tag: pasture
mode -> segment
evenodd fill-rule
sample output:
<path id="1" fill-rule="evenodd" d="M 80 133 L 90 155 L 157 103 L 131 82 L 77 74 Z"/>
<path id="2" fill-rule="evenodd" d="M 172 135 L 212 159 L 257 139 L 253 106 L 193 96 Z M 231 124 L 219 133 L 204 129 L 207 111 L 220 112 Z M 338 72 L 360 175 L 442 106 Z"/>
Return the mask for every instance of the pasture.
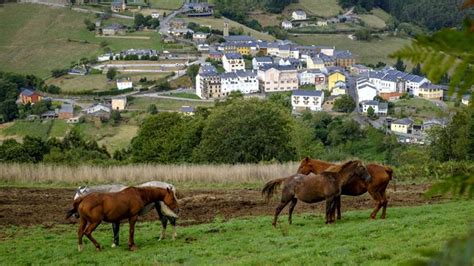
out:
<path id="1" fill-rule="evenodd" d="M 243 28 L 244 34 L 251 33 L 249 34 L 257 39 L 266 40 L 272 40 L 276 39 L 273 36 L 257 31 L 239 23 L 225 18 L 202 17 L 182 17 L 187 23 L 192 22 L 196 23 L 202 26 L 208 26 L 213 29 L 217 29 L 222 31 L 224 27 L 224 23 L 226 20 L 229 24 L 229 28 Z"/>
<path id="2" fill-rule="evenodd" d="M 151 7 L 160 9 L 173 10 L 179 9 L 183 4 L 184 1 L 182 0 L 150 0 Z"/>
<path id="3" fill-rule="evenodd" d="M 0 233 L 0 264 L 48 264 L 52 262 L 59 264 L 145 264 L 242 265 L 275 263 L 282 264 L 293 264 L 332 265 L 337 264 L 360 265 L 380 265 L 404 263 L 421 258 L 421 253 L 440 249 L 448 238 L 464 234 L 469 229 L 470 215 L 474 210 L 473 201 L 456 201 L 439 204 L 425 204 L 420 206 L 391 208 L 387 220 L 368 220 L 369 210 L 345 212 L 342 220 L 333 225 L 324 225 L 322 215 L 318 210 L 295 215 L 293 225 L 289 226 L 284 217 L 280 217 L 280 223 L 276 229 L 272 227 L 270 213 L 262 213 L 255 217 L 249 213 L 233 219 L 228 219 L 217 213 L 212 221 L 201 224 L 182 227 L 178 227 L 178 238 L 173 242 L 169 237 L 171 230 L 168 231 L 168 238 L 160 242 L 156 241 L 160 231 L 159 223 L 139 221 L 136 228 L 136 243 L 139 251 L 129 252 L 126 245 L 128 238 L 128 225 L 124 224 L 120 230 L 121 245 L 114 249 L 110 248 L 112 238 L 111 225 L 104 223 L 93 233 L 104 249 L 100 252 L 96 252 L 89 240 L 85 240 L 85 247 L 82 253 L 77 252 L 77 224 L 58 225 L 56 220 L 27 227 L 21 226 L 2 226 Z M 195 206 L 207 206 L 211 200 L 206 200 Z M 191 209 L 182 209 L 183 215 Z"/>
<path id="4" fill-rule="evenodd" d="M 96 56 L 102 53 L 101 43 L 105 42 L 112 51 L 118 51 L 131 48 L 144 49 L 182 48 L 182 45 L 166 45 L 162 43 L 160 34 L 153 32 L 142 32 L 132 33 L 131 36 L 145 36 L 149 39 L 98 38 L 96 37 L 94 32 L 90 32 L 85 28 L 84 20 L 88 19 L 92 21 L 96 20 L 95 15 L 77 12 L 64 8 L 54 8 L 41 5 L 27 4 L 6 4 L 0 10 L 0 24 L 5 26 L 0 27 L 0 62 L 6 62 L 0 65 L 0 71 L 10 71 L 25 74 L 34 74 L 44 78 L 49 76 L 51 69 L 68 67 L 71 62 L 75 62 L 84 57 L 88 58 Z M 134 21 L 114 18 L 106 21 L 105 24 L 118 23 L 130 24 Z"/>
<path id="5" fill-rule="evenodd" d="M 182 100 L 161 98 L 145 97 L 134 97 L 132 101 L 130 101 L 129 109 L 134 110 L 146 110 L 150 104 L 156 104 L 158 111 L 178 111 L 183 106 L 191 106 L 196 107 L 200 106 L 205 107 L 211 107 L 215 104 L 213 102 L 195 101 L 190 101 L 186 99 L 192 97 L 187 97 Z"/>
<path id="6" fill-rule="evenodd" d="M 347 35 L 339 34 L 322 34 L 300 35 L 296 34 L 297 36 L 293 35 L 289 35 L 289 39 L 303 45 L 317 45 L 334 46 L 338 49 L 343 50 L 350 50 L 356 57 L 357 63 L 370 63 L 375 64 L 380 61 L 385 62 L 388 64 L 394 64 L 396 60 L 388 57 L 391 54 L 409 44 L 411 40 L 394 37 L 384 37 L 379 40 L 374 40 L 370 42 L 353 40 L 349 39 Z"/>
<path id="7" fill-rule="evenodd" d="M 322 17 L 329 17 L 336 16 L 343 10 L 339 4 L 337 0 L 301 0 L 297 3 L 293 3 L 286 7 L 284 12 L 290 16 L 291 16 L 291 12 L 295 10 L 300 9 L 304 10 L 308 15 L 312 15 Z"/>

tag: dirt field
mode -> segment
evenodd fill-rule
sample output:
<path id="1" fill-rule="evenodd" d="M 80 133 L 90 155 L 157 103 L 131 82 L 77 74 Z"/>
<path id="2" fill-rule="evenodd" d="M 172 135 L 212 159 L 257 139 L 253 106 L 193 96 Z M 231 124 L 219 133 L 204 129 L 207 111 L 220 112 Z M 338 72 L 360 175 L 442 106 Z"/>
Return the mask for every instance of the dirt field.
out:
<path id="1" fill-rule="evenodd" d="M 259 190 L 253 189 L 238 190 L 193 190 L 177 192 L 181 202 L 179 225 L 189 225 L 210 222 L 216 217 L 227 219 L 235 217 L 262 215 L 272 215 L 278 199 L 274 198 L 268 205 L 262 198 Z M 43 189 L 21 188 L 0 188 L 0 226 L 38 225 L 51 226 L 58 224 L 76 223 L 78 219 L 72 218 L 66 221 L 64 217 L 66 211 L 71 208 L 74 189 Z M 388 193 L 389 197 L 389 207 L 387 216 L 390 217 L 390 206 L 409 206 L 427 204 L 434 202 L 441 201 L 441 199 L 435 199 L 427 200 L 421 195 L 428 189 L 428 185 L 397 185 L 397 190 L 393 192 L 393 186 L 389 187 Z M 374 204 L 369 195 L 365 195 L 358 197 L 343 196 L 342 203 L 343 210 L 366 209 L 371 209 Z M 315 204 L 311 205 L 299 202 L 295 209 L 296 213 L 309 212 L 315 212 L 319 215 L 323 213 L 324 203 Z M 157 212 L 151 212 L 140 220 L 157 220 Z M 287 207 L 282 213 L 287 215 Z"/>

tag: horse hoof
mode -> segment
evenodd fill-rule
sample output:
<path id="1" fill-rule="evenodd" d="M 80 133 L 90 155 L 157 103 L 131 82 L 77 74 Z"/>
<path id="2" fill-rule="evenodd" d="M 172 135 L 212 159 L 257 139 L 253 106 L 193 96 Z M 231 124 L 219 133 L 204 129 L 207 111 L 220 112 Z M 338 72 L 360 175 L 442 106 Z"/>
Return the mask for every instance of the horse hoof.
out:
<path id="1" fill-rule="evenodd" d="M 81 252 L 83 249 L 83 245 L 78 245 L 78 252 Z"/>
<path id="2" fill-rule="evenodd" d="M 100 252 L 101 251 L 101 247 L 96 247 L 96 251 Z"/>
<path id="3" fill-rule="evenodd" d="M 111 246 L 111 248 L 114 248 L 118 246 L 118 244 L 113 243 Z"/>
<path id="4" fill-rule="evenodd" d="M 130 251 L 136 251 L 137 249 L 137 248 L 134 244 L 134 246 L 129 247 Z"/>

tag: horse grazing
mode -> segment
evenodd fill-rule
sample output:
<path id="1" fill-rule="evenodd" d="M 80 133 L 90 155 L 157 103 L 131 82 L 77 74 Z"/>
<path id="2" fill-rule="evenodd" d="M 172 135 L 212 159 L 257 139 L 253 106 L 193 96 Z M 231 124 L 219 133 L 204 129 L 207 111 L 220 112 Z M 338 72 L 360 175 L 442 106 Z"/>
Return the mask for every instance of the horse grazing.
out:
<path id="1" fill-rule="evenodd" d="M 388 202 L 386 194 L 386 189 L 391 179 L 392 179 L 393 171 L 390 167 L 376 164 L 367 164 L 366 167 L 370 175 L 370 179 L 353 179 L 342 187 L 342 195 L 358 196 L 368 192 L 376 202 L 376 205 L 370 216 L 374 220 L 379 210 L 383 207 L 381 219 L 385 219 Z M 312 173 L 317 174 L 321 173 L 326 169 L 334 164 L 327 162 L 306 157 L 302 160 L 298 169 L 297 173 L 302 174 L 307 174 Z M 339 196 L 336 202 L 337 212 L 337 218 L 341 220 L 341 200 Z"/>
<path id="2" fill-rule="evenodd" d="M 74 201 L 72 209 L 68 211 L 66 219 L 78 212 L 80 216 L 80 223 L 78 233 L 78 248 L 80 252 L 83 249 L 82 240 L 84 233 L 93 243 L 98 251 L 101 248 L 98 242 L 92 237 L 92 233 L 102 221 L 117 223 L 124 219 L 128 219 L 130 224 L 129 239 L 128 245 L 131 250 L 135 250 L 134 235 L 135 224 L 142 210 L 149 204 L 156 202 L 162 201 L 175 212 L 179 212 L 178 203 L 174 191 L 170 188 L 142 187 L 128 187 L 119 192 L 103 193 L 92 193 L 83 197 L 79 197 Z"/>
<path id="3" fill-rule="evenodd" d="M 164 239 L 168 222 L 168 221 L 172 224 L 173 228 L 173 233 L 172 237 L 173 241 L 177 236 L 176 229 L 176 221 L 177 215 L 170 210 L 161 200 L 160 202 L 148 204 L 140 213 L 140 215 L 144 215 L 150 211 L 154 207 L 156 210 L 160 219 L 162 226 L 162 230 L 159 239 L 160 240 Z M 91 187 L 83 186 L 78 188 L 74 197 L 74 200 L 80 197 L 96 192 L 118 192 L 128 187 L 120 184 L 113 184 L 111 185 L 103 185 Z M 155 181 L 151 181 L 138 185 L 138 187 L 143 187 L 147 186 L 165 188 L 170 187 L 176 195 L 176 190 L 174 186 L 170 184 L 163 182 Z M 113 242 L 112 247 L 119 246 L 119 238 L 120 222 L 116 223 L 112 223 L 113 235 Z M 74 215 L 78 217 L 78 213 Z"/>
<path id="4" fill-rule="evenodd" d="M 278 216 L 285 206 L 290 202 L 288 222 L 292 224 L 292 214 L 298 200 L 308 203 L 314 203 L 326 200 L 326 224 L 335 222 L 335 199 L 340 195 L 342 186 L 348 182 L 355 178 L 365 178 L 368 174 L 366 168 L 362 165 L 361 161 L 349 161 L 343 164 L 331 166 L 321 173 L 316 175 L 314 174 L 307 175 L 299 174 L 292 175 L 288 177 L 281 178 L 270 181 L 266 184 L 262 190 L 262 195 L 269 200 L 280 186 L 282 189 L 282 194 L 280 203 L 276 209 L 272 225 L 276 226 Z"/>

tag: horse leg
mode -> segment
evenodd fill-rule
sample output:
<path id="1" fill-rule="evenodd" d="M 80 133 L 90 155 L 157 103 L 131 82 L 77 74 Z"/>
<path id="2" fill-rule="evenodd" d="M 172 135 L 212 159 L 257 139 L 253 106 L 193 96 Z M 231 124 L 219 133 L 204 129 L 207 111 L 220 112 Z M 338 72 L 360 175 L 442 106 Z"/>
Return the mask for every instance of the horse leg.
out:
<path id="1" fill-rule="evenodd" d="M 80 253 L 83 249 L 83 241 L 82 241 L 84 233 L 85 227 L 86 229 L 87 221 L 84 219 L 86 218 L 81 217 L 80 219 L 80 223 L 78 231 L 78 250 Z"/>
<path id="2" fill-rule="evenodd" d="M 335 206 L 335 198 L 333 197 L 331 198 L 327 198 L 326 201 L 326 213 L 325 217 L 326 221 L 325 223 L 327 224 L 332 223 L 332 217 Z"/>
<path id="3" fill-rule="evenodd" d="M 100 244 L 92 237 L 92 233 L 97 227 L 101 222 L 101 221 L 97 222 L 94 222 L 89 224 L 86 229 L 84 233 L 94 245 L 95 246 L 97 251 L 100 251 L 101 249 Z"/>
<path id="4" fill-rule="evenodd" d="M 113 243 L 111 247 L 113 248 L 119 245 L 119 236 L 120 222 L 115 222 L 117 223 L 112 223 L 113 235 L 114 233 L 113 239 Z"/>
<path id="5" fill-rule="evenodd" d="M 276 227 L 278 216 L 280 213 L 284 208 L 291 200 L 291 199 L 287 201 L 283 201 L 283 199 L 280 204 L 279 204 L 275 210 L 274 220 L 273 220 L 272 224 L 275 228 Z"/>
<path id="6" fill-rule="evenodd" d="M 168 221 L 167 217 L 163 216 L 160 218 L 162 225 L 162 229 L 161 234 L 159 240 L 160 241 L 164 239 Z"/>
<path id="7" fill-rule="evenodd" d="M 383 208 L 382 212 L 381 219 L 385 219 L 386 217 L 386 211 L 388 203 L 387 197 L 385 191 L 382 194 L 383 204 Z"/>
<path id="8" fill-rule="evenodd" d="M 383 205 L 383 202 L 382 197 L 379 192 L 369 190 L 369 193 L 376 202 L 376 205 L 370 216 L 371 219 L 375 219 L 377 214 L 377 213 Z"/>
<path id="9" fill-rule="evenodd" d="M 288 221 L 291 226 L 292 223 L 292 214 L 296 205 L 298 200 L 296 199 L 298 198 L 293 198 L 291 201 L 289 208 L 289 214 Z"/>
<path id="10" fill-rule="evenodd" d="M 172 240 L 175 240 L 177 236 L 176 227 L 176 218 L 172 217 L 170 217 L 169 220 L 171 224 L 173 227 L 173 231 Z"/>
<path id="11" fill-rule="evenodd" d="M 338 220 L 342 219 L 341 218 L 341 196 L 338 196 L 336 200 L 337 217 Z"/>
<path id="12" fill-rule="evenodd" d="M 130 229 L 129 234 L 129 240 L 128 245 L 130 250 L 133 251 L 137 249 L 134 242 L 134 231 L 136 222 L 138 218 L 138 216 L 137 215 L 129 218 Z"/>

